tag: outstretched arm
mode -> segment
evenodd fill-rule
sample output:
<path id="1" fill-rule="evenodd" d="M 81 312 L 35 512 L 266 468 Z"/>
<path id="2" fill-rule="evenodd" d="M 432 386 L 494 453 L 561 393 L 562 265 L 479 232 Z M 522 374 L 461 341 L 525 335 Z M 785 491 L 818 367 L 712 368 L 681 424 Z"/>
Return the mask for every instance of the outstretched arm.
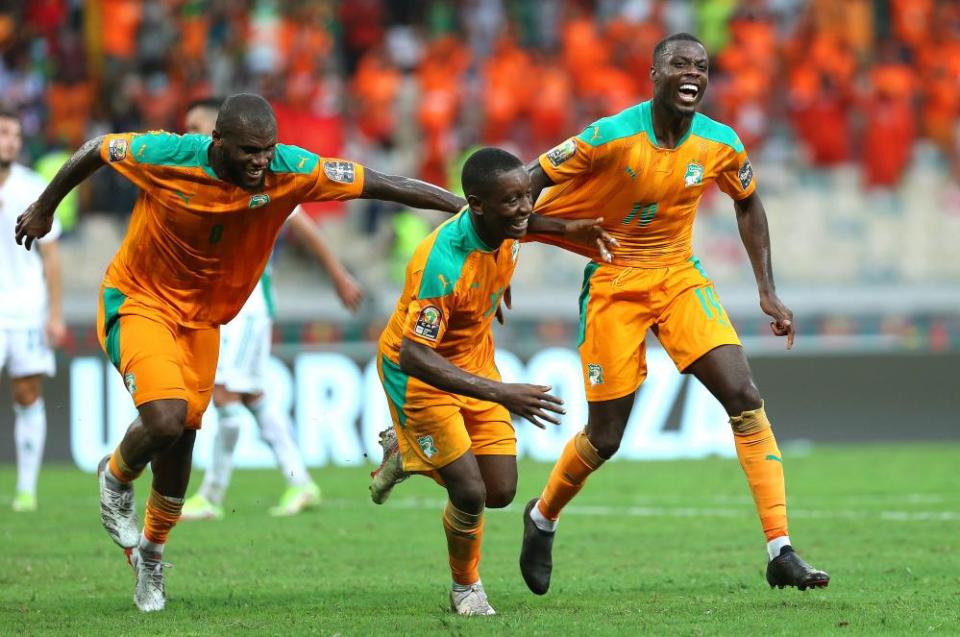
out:
<path id="1" fill-rule="evenodd" d="M 365 166 L 363 189 L 360 198 L 375 199 L 395 202 L 415 208 L 439 210 L 450 213 L 456 213 L 467 204 L 465 200 L 443 189 L 423 181 L 406 177 L 383 174 Z"/>
<path id="2" fill-rule="evenodd" d="M 288 223 L 290 231 L 308 250 L 329 275 L 337 294 L 344 306 L 352 312 L 356 312 L 363 298 L 363 291 L 332 251 L 316 225 L 302 210 L 298 209 L 290 217 Z"/>
<path id="3" fill-rule="evenodd" d="M 511 412 L 521 416 L 540 428 L 545 428 L 540 420 L 555 424 L 560 424 L 556 416 L 546 413 L 563 414 L 562 400 L 547 393 L 551 388 L 546 386 L 506 383 L 499 382 L 466 372 L 449 361 L 432 348 L 404 337 L 400 348 L 399 363 L 403 372 L 443 391 L 502 404 Z"/>
<path id="4" fill-rule="evenodd" d="M 778 336 L 787 336 L 787 349 L 791 349 L 794 340 L 793 313 L 777 296 L 773 276 L 769 235 L 766 214 L 758 193 L 754 192 L 745 198 L 734 202 L 740 236 L 750 260 L 759 292 L 761 309 L 772 318 L 771 329 Z"/>
<path id="5" fill-rule="evenodd" d="M 48 233 L 52 226 L 54 212 L 65 196 L 75 187 L 86 179 L 104 164 L 99 151 L 104 137 L 97 137 L 84 143 L 60 169 L 41 194 L 37 201 L 30 205 L 17 219 L 15 235 L 17 243 L 30 250 L 34 242 Z"/>

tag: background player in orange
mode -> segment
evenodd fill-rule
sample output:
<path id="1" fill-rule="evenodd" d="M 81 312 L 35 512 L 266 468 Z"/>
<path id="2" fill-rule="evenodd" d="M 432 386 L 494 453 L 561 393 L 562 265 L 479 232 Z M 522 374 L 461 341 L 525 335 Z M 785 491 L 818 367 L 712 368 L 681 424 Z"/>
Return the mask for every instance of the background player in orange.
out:
<path id="1" fill-rule="evenodd" d="M 741 237 L 750 259 L 759 291 L 761 309 L 770 316 L 773 333 L 787 338 L 787 349 L 793 344 L 793 313 L 778 299 L 773 279 L 767 223 L 751 165 L 735 131 L 696 112 L 708 84 L 708 55 L 700 40 L 683 32 L 664 39 L 655 47 L 650 75 L 654 85 L 654 99 L 598 121 L 540 157 L 530 171 L 534 197 L 550 186 L 536 204 L 538 214 L 568 217 L 604 216 L 604 226 L 620 245 L 615 264 L 601 264 L 593 251 L 580 251 L 595 259 L 586 267 L 580 301 L 580 351 L 589 410 L 587 427 L 566 445 L 539 499 L 535 498 L 526 505 L 520 565 L 525 582 L 537 595 L 547 593 L 552 567 L 552 543 L 561 509 L 579 492 L 588 476 L 617 452 L 639 386 L 645 378 L 645 334 L 651 328 L 680 371 L 695 375 L 718 399 L 729 414 L 738 456 L 751 490 L 767 540 L 768 556 L 767 579 L 771 586 L 826 587 L 829 575 L 806 564 L 793 550 L 788 534 L 782 458 L 739 340 L 707 276 L 692 252 L 692 225 L 703 191 L 714 181 L 734 202 Z"/>
<path id="2" fill-rule="evenodd" d="M 379 197 L 413 207 L 457 211 L 463 200 L 445 191 L 414 179 L 382 175 L 353 162 L 323 158 L 298 147 L 278 144 L 276 121 L 271 106 L 260 95 L 242 94 L 229 97 L 221 107 L 212 137 L 161 133 L 105 135 L 83 144 L 38 198 L 18 219 L 15 237 L 28 248 L 50 230 L 55 206 L 74 187 L 106 163 L 141 187 L 126 238 L 104 276 L 97 331 L 103 348 L 121 375 L 140 413 L 115 451 L 99 467 L 101 519 L 110 537 L 126 550 L 137 573 L 135 603 L 143 611 L 161 610 L 165 604 L 162 552 L 168 535 L 179 517 L 190 474 L 193 444 L 214 383 L 220 326 L 236 314 L 260 279 L 282 225 L 297 204 L 304 201 Z M 141 535 L 136 517 L 132 483 L 150 462 L 154 476 Z"/>
<path id="3" fill-rule="evenodd" d="M 405 286 L 396 309 L 379 341 L 378 366 L 396 431 L 403 472 L 429 474 L 446 487 L 449 500 L 442 515 L 453 582 L 450 595 L 451 609 L 462 615 L 495 615 L 486 597 L 478 571 L 484 507 L 502 508 L 512 501 L 517 485 L 516 442 L 510 411 L 543 428 L 541 421 L 559 423 L 554 414 L 563 413 L 561 400 L 547 393 L 550 387 L 502 383 L 494 361 L 494 343 L 491 324 L 514 271 L 522 239 L 526 233 L 532 207 L 528 174 L 519 159 L 501 149 L 483 148 L 467 159 L 462 170 L 462 183 L 469 207 L 440 226 L 419 244 L 407 268 Z M 395 482 L 384 485 L 388 492 Z"/>

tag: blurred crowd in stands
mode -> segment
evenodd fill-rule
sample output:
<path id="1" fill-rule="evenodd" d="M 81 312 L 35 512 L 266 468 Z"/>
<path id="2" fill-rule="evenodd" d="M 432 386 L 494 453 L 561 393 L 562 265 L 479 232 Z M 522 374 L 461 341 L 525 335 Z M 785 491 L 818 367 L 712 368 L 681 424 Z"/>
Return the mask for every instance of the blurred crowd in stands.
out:
<path id="1" fill-rule="evenodd" d="M 755 158 L 774 148 L 793 165 L 813 172 L 855 165 L 860 188 L 895 192 L 909 166 L 917 140 L 928 140 L 946 174 L 960 179 L 956 134 L 960 102 L 960 2 L 949 0 L 314 0 L 0 0 L 0 95 L 20 108 L 27 137 L 25 159 L 49 175 L 85 139 L 102 132 L 155 129 L 180 130 L 186 105 L 193 99 L 245 90 L 264 94 L 275 104 L 282 139 L 326 154 L 350 156 L 385 171 L 410 174 L 454 189 L 463 155 L 477 144 L 507 145 L 529 160 L 595 119 L 651 97 L 649 74 L 653 44 L 670 32 L 689 31 L 701 37 L 711 55 L 711 87 L 702 110 L 735 128 Z M 116 175 L 104 174 L 83 197 L 79 209 L 128 213 L 134 192 Z M 365 225 L 372 232 L 384 210 L 372 206 Z"/>

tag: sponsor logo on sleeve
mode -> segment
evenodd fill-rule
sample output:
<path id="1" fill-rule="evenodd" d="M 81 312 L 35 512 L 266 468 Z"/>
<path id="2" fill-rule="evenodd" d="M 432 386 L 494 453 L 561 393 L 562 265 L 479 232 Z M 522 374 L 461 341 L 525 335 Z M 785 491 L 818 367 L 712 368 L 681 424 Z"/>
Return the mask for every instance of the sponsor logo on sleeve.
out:
<path id="1" fill-rule="evenodd" d="M 126 138 L 115 138 L 110 140 L 108 147 L 108 154 L 110 162 L 116 162 L 121 161 L 126 158 L 128 142 Z"/>
<path id="2" fill-rule="evenodd" d="M 546 157 L 554 167 L 558 167 L 576 154 L 577 147 L 574 138 L 570 138 L 552 149 L 546 153 Z"/>
<path id="3" fill-rule="evenodd" d="M 355 177 L 354 163 L 346 161 L 324 161 L 324 172 L 328 179 L 334 182 L 348 184 L 354 183 Z"/>
<path id="4" fill-rule="evenodd" d="M 753 169 L 748 158 L 738 172 L 738 176 L 742 190 L 746 190 L 752 182 L 753 178 Z"/>
<path id="5" fill-rule="evenodd" d="M 432 306 L 428 306 L 422 309 L 417 319 L 414 331 L 417 335 L 430 340 L 436 340 L 438 336 L 442 319 L 442 314 L 438 307 Z"/>
<path id="6" fill-rule="evenodd" d="M 689 187 L 701 185 L 704 172 L 704 166 L 697 162 L 692 162 L 688 164 L 684 178 L 685 187 L 689 188 Z"/>

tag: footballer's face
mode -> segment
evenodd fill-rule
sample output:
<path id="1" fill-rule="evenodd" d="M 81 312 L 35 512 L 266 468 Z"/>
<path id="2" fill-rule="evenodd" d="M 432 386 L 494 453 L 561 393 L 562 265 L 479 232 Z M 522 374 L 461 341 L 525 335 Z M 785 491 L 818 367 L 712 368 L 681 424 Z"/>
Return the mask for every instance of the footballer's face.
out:
<path id="1" fill-rule="evenodd" d="M 529 175 L 522 165 L 512 170 L 495 173 L 482 198 L 471 195 L 468 199 L 473 210 L 478 212 L 489 237 L 521 239 L 526 235 L 528 223 L 533 209 Z"/>
<path id="2" fill-rule="evenodd" d="M 229 181 L 248 190 L 257 190 L 263 186 L 266 172 L 275 155 L 277 140 L 277 130 L 274 122 L 270 125 L 257 126 L 248 125 L 239 130 L 229 130 L 222 132 L 213 129 L 212 136 L 214 145 L 220 149 L 223 162 Z"/>
<path id="3" fill-rule="evenodd" d="M 0 117 L 0 169 L 7 169 L 18 157 L 22 148 L 21 126 L 17 119 L 5 117 Z"/>
<path id="4" fill-rule="evenodd" d="M 217 110 L 206 106 L 195 106 L 186 113 L 185 120 L 185 129 L 187 133 L 206 135 L 211 135 L 215 127 L 217 116 Z"/>
<path id="5" fill-rule="evenodd" d="M 667 44 L 666 49 L 656 61 L 651 69 L 651 78 L 654 83 L 655 98 L 658 103 L 669 108 L 680 115 L 690 115 L 695 112 L 704 95 L 708 83 L 709 61 L 706 51 L 702 45 L 694 41 L 678 40 Z"/>

